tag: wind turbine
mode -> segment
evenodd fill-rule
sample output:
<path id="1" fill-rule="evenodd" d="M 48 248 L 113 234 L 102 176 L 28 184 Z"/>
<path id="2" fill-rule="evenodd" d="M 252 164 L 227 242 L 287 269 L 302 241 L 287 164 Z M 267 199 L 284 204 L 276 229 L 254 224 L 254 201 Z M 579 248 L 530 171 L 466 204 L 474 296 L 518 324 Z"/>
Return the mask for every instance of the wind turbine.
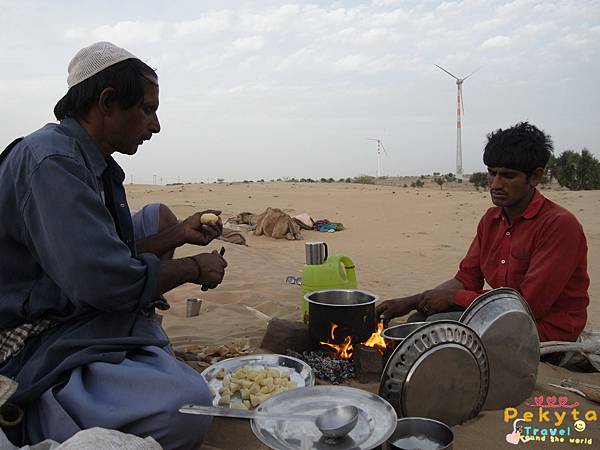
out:
<path id="1" fill-rule="evenodd" d="M 449 75 L 455 78 L 457 86 L 457 138 L 456 161 L 456 177 L 462 179 L 463 175 L 462 158 L 462 153 L 461 130 L 462 126 L 461 121 L 461 108 L 464 116 L 464 109 L 462 89 L 462 83 L 477 71 L 475 71 L 463 78 L 459 78 L 442 67 L 436 64 L 433 64 L 437 67 Z"/>
<path id="2" fill-rule="evenodd" d="M 377 141 L 377 172 L 376 176 L 377 178 L 381 176 L 381 160 L 380 155 L 381 157 L 381 150 L 383 149 L 384 152 L 387 156 L 387 152 L 381 140 L 377 138 L 366 138 L 369 140 Z"/>

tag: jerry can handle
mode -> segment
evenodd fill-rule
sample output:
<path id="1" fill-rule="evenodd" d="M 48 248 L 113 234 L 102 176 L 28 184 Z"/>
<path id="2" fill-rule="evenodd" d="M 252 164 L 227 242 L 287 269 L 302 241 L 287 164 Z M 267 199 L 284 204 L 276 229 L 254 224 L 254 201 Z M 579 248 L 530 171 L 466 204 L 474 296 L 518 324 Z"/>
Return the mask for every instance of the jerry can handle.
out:
<path id="1" fill-rule="evenodd" d="M 325 256 L 324 261 L 327 261 L 328 257 L 328 247 L 326 243 L 327 242 L 323 242 L 323 244 L 325 251 Z"/>
<path id="2" fill-rule="evenodd" d="M 346 256 L 341 256 L 340 260 L 344 268 L 346 273 L 345 274 L 348 280 L 353 283 L 356 283 L 356 277 L 355 266 L 353 262 L 350 258 Z"/>

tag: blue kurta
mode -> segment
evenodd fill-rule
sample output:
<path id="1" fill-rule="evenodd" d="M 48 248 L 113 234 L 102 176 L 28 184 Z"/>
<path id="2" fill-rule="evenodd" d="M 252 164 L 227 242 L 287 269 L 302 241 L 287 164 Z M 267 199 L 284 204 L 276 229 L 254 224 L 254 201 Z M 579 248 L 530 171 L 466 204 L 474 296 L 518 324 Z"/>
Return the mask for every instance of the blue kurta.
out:
<path id="1" fill-rule="evenodd" d="M 13 378 L 20 384 L 11 401 L 22 404 L 34 417 L 37 403 L 54 387 L 73 385 L 71 378 L 87 364 L 109 363 L 109 367 L 119 367 L 119 375 L 126 378 L 129 356 L 154 352 L 161 357 L 150 359 L 156 362 L 166 357 L 178 364 L 167 350 L 168 340 L 157 320 L 152 304 L 155 299 L 159 259 L 153 254 L 135 255 L 132 223 L 123 185 L 124 173 L 112 157 L 104 158 L 82 127 L 74 119 L 67 119 L 58 124 L 49 124 L 28 136 L 15 146 L 0 166 L 0 209 L 3 219 L 0 224 L 0 328 L 11 328 L 40 319 L 51 319 L 59 324 L 39 335 L 27 340 L 25 348 L 0 366 L 0 374 Z M 151 396 L 144 384 L 144 390 L 133 390 L 127 401 L 148 402 L 153 415 L 162 395 Z M 202 379 L 189 368 L 185 367 L 178 371 L 186 374 L 201 394 L 199 401 L 207 395 Z M 111 192 L 116 211 L 111 216 L 103 197 L 104 191 Z M 20 439 L 26 441 L 33 437 L 25 428 Z M 94 426 L 93 411 L 85 421 L 86 426 Z M 158 367 L 169 367 L 170 362 L 161 361 Z M 102 179 L 112 184 L 104 190 Z M 108 414 L 98 409 L 97 415 Z"/>

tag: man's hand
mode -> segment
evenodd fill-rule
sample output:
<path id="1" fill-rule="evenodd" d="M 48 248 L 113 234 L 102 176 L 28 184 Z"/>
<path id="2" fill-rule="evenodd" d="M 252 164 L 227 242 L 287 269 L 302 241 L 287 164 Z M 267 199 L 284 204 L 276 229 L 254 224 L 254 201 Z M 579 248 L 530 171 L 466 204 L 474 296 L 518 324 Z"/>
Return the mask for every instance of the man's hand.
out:
<path id="1" fill-rule="evenodd" d="M 415 309 L 421 297 L 421 294 L 417 294 L 412 296 L 387 300 L 380 304 L 376 308 L 376 316 L 383 320 L 385 327 L 388 323 L 392 318 L 403 316 Z"/>
<path id="2" fill-rule="evenodd" d="M 206 210 L 204 211 L 198 212 L 189 217 L 182 222 L 185 243 L 204 246 L 222 234 L 223 226 L 221 219 L 214 223 L 201 224 L 201 216 L 207 213 L 211 213 L 219 216 L 222 212 L 218 210 Z"/>
<path id="3" fill-rule="evenodd" d="M 191 257 L 198 267 L 198 275 L 197 279 L 192 281 L 193 283 L 201 285 L 201 290 L 205 291 L 216 288 L 222 281 L 225 273 L 225 269 L 228 265 L 225 259 L 224 259 L 216 250 L 210 253 L 203 253 Z"/>
<path id="4" fill-rule="evenodd" d="M 418 311 L 428 316 L 432 314 L 446 311 L 453 306 L 456 293 L 456 290 L 450 289 L 434 289 L 423 292 L 421 298 L 416 307 Z"/>

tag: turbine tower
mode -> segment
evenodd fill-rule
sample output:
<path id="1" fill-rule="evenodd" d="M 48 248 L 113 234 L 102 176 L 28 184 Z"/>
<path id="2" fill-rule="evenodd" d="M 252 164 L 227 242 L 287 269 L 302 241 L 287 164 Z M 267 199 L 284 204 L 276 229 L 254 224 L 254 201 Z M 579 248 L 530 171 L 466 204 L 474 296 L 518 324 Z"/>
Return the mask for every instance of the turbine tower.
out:
<path id="1" fill-rule="evenodd" d="M 462 83 L 468 78 L 475 73 L 475 71 L 463 78 L 459 78 L 442 67 L 434 63 L 434 65 L 455 79 L 457 86 L 457 120 L 456 124 L 457 128 L 456 155 L 456 177 L 462 179 L 463 175 L 462 158 L 462 153 L 461 130 L 462 126 L 461 121 L 461 108 L 464 116 L 464 109 L 462 89 Z"/>
<path id="2" fill-rule="evenodd" d="M 381 150 L 383 149 L 384 153 L 387 155 L 387 153 L 384 146 L 382 141 L 380 139 L 376 138 L 366 138 L 369 140 L 377 141 L 377 171 L 376 176 L 377 178 L 381 176 Z"/>

